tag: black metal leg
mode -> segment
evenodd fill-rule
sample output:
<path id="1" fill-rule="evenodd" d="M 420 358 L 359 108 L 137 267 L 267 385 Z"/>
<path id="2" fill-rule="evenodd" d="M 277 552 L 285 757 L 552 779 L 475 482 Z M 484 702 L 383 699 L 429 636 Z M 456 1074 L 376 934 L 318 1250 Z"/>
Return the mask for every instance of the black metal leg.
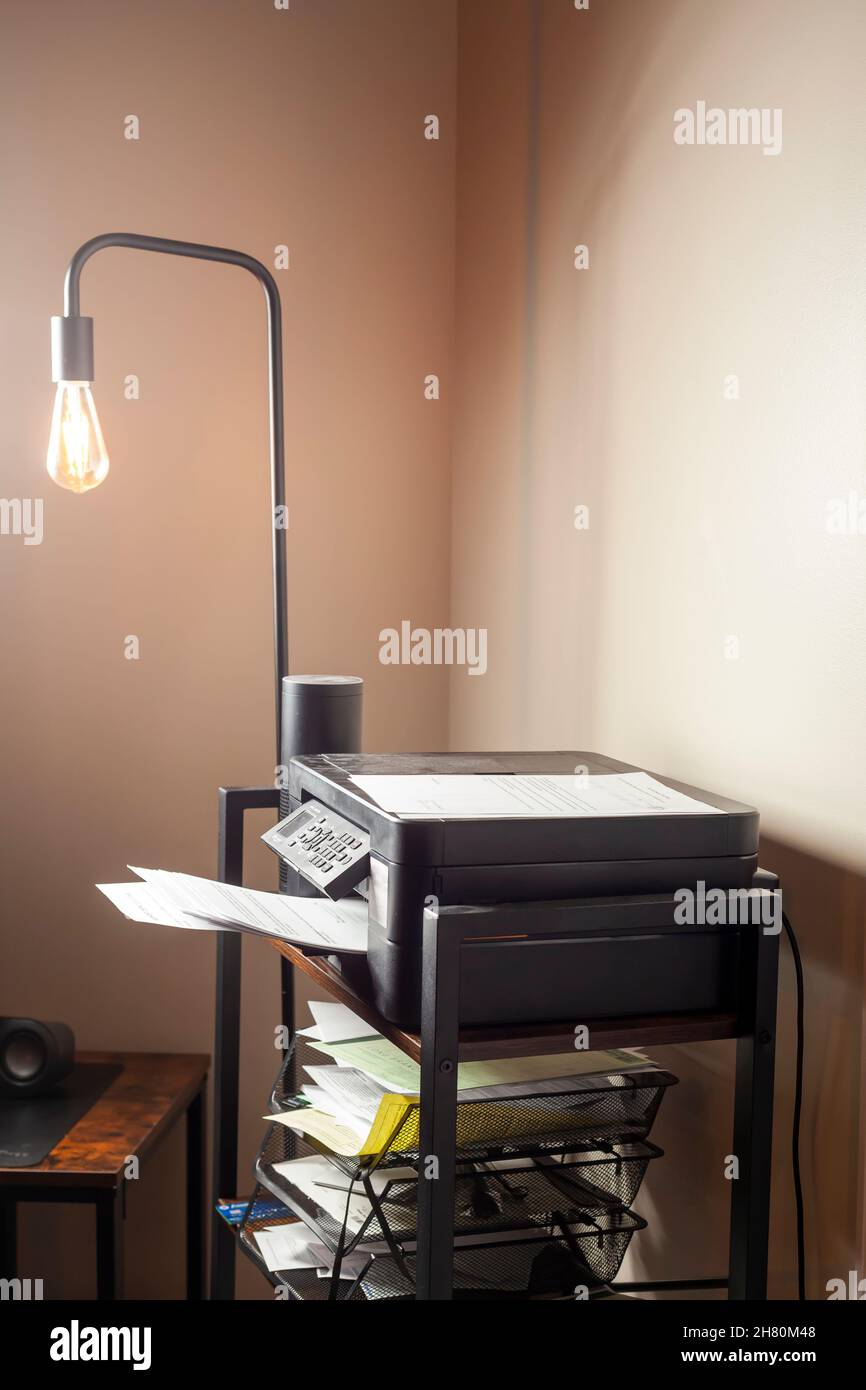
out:
<path id="1" fill-rule="evenodd" d="M 123 1188 L 99 1192 L 96 1201 L 97 1254 L 97 1297 L 99 1301 L 110 1301 L 123 1299 Z"/>
<path id="2" fill-rule="evenodd" d="M 15 1201 L 3 1199 L 0 1203 L 0 1278 L 15 1278 L 17 1271 L 17 1205 Z"/>
<path id="3" fill-rule="evenodd" d="M 215 1198 L 234 1198 L 237 1194 L 237 1136 L 239 1067 L 241 941 L 239 935 L 220 933 L 217 942 L 217 994 L 214 1081 L 214 1144 L 213 1189 Z M 212 1220 L 211 1279 L 211 1298 L 225 1300 L 234 1297 L 235 1243 L 233 1233 L 214 1209 Z"/>
<path id="4" fill-rule="evenodd" d="M 237 1196 L 237 1170 L 241 988 L 241 934 L 222 932 L 217 934 L 215 1031 L 214 1044 L 214 1113 L 213 1188 L 215 1199 Z M 219 789 L 219 832 L 218 877 L 221 882 L 240 884 L 242 880 L 244 809 L 229 789 Z M 212 1220 L 211 1272 L 211 1299 L 230 1300 L 234 1297 L 235 1243 L 233 1234 L 214 1209 Z"/>
<path id="5" fill-rule="evenodd" d="M 294 1032 L 294 972 L 292 964 L 284 957 L 281 961 L 281 1019 L 286 1035 L 290 1043 Z"/>
<path id="6" fill-rule="evenodd" d="M 206 1102 L 204 1084 L 187 1109 L 187 1134 L 186 1138 L 187 1158 L 186 1186 L 187 1194 L 187 1299 L 191 1301 L 203 1300 L 205 1287 L 205 1155 L 204 1138 Z"/>
<path id="7" fill-rule="evenodd" d="M 420 1155 L 416 1273 L 416 1298 L 420 1300 L 451 1300 L 453 1293 L 453 1254 L 459 1025 L 460 936 L 451 924 L 442 929 L 437 914 L 427 911 L 424 920 L 422 994 Z"/>
<path id="8" fill-rule="evenodd" d="M 216 994 L 214 1048 L 214 1111 L 212 1153 L 212 1178 L 215 1197 L 237 1197 L 237 1181 L 241 996 L 241 937 L 239 933 L 219 932 L 216 945 Z M 243 876 L 244 813 L 252 809 L 276 808 L 279 803 L 279 792 L 275 787 L 219 788 L 218 878 L 222 882 L 241 885 Z M 214 1208 L 211 1230 L 211 1299 L 228 1300 L 234 1297 L 235 1236 Z"/>
<path id="9" fill-rule="evenodd" d="M 777 988 L 779 938 L 756 926 L 750 939 L 743 931 L 741 974 L 741 998 L 746 1001 L 737 1045 L 733 1153 L 739 1160 L 739 1176 L 731 1181 L 731 1209 L 729 1298 L 739 1300 L 765 1300 L 767 1283 Z"/>

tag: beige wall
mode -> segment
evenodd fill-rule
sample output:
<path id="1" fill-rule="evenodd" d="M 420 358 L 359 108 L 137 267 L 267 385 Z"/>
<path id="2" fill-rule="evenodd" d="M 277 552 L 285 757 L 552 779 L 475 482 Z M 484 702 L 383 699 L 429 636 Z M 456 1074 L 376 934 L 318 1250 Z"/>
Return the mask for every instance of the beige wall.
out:
<path id="1" fill-rule="evenodd" d="M 821 1296 L 827 1279 L 863 1265 L 860 1132 L 866 845 L 863 823 L 863 602 L 866 595 L 866 537 L 826 534 L 827 500 L 865 492 L 862 387 L 866 340 L 862 238 L 866 160 L 862 71 L 866 16 L 862 3 L 748 0 L 710 6 L 689 0 L 608 0 L 581 13 L 567 0 L 530 5 L 481 0 L 460 9 L 458 301 L 453 512 L 453 620 L 490 629 L 487 679 L 452 678 L 451 746 L 589 747 L 756 804 L 763 813 L 765 864 L 781 872 L 807 963 L 808 1082 L 803 1137 L 812 1296 Z M 730 1045 L 670 1050 L 661 1059 L 683 1079 L 661 1113 L 657 1137 L 668 1150 L 638 1205 L 651 1220 L 630 1267 L 662 1276 L 716 1275 L 725 1265 Z M 788 1161 L 792 1066 L 792 971 L 783 948 L 772 1285 L 776 1295 L 793 1293 L 793 1210 Z M 775 158 L 753 148 L 677 147 L 672 114 L 702 99 L 715 106 L 783 107 L 783 152 Z M 574 506 L 590 506 L 590 530 L 573 529 Z M 590 269 L 573 269 L 573 248 L 588 243 Z M 727 375 L 739 376 L 740 399 L 724 399 Z M 725 659 L 725 640 L 739 638 L 739 660 Z"/>
<path id="2" fill-rule="evenodd" d="M 795 0 L 610 0 L 579 13 L 569 1 L 469 0 L 450 0 L 298 0 L 283 14 L 256 0 L 85 0 L 74 6 L 3 5 L 0 153 L 4 208 L 0 358 L 2 495 L 45 498 L 44 545 L 0 540 L 6 649 L 0 1011 L 69 1019 L 83 1048 L 210 1049 L 213 943 L 122 923 L 91 887 L 135 861 L 213 872 L 216 785 L 269 780 L 272 766 L 263 305 L 252 281 L 232 270 L 109 251 L 83 273 L 83 308 L 97 319 L 97 398 L 113 462 L 108 485 L 83 500 L 50 488 L 42 468 L 51 396 L 46 332 L 71 249 L 98 230 L 127 228 L 240 246 L 266 260 L 285 241 L 293 267 L 281 277 L 285 317 L 293 668 L 357 671 L 368 679 L 366 747 L 591 747 L 756 803 L 765 817 L 764 862 L 782 872 L 808 964 L 808 1089 L 803 1144 L 813 1296 L 829 1276 L 864 1267 L 861 1130 L 864 887 L 862 694 L 866 541 L 825 534 L 826 501 L 866 487 L 863 472 L 863 54 L 866 14 L 857 0 L 821 6 Z M 724 1268 L 731 1047 L 718 1045 L 658 1054 L 683 1080 L 664 1105 L 655 1136 L 667 1148 L 638 1204 L 652 1224 L 635 1248 L 632 1271 L 698 1277 Z M 179 1295 L 182 1149 L 176 1136 L 130 1199 L 130 1292 Z M 278 973 L 267 949 L 245 943 L 242 1170 L 254 1156 L 261 1099 L 273 1072 Z M 446 620 L 490 629 L 487 678 L 455 672 L 449 689 L 441 671 L 380 667 L 376 634 L 406 617 L 429 627 Z M 701 98 L 721 106 L 782 106 L 785 151 L 676 148 L 672 112 Z M 24 1227 L 25 1270 L 63 1295 L 92 1289 L 86 1213 L 30 1212 Z M 792 1076 L 791 968 L 783 966 L 772 1290 L 792 1292 L 793 1217 L 787 1153 Z M 429 371 L 443 375 L 443 400 L 426 403 L 420 386 Z M 443 118 L 440 142 L 423 141 L 420 122 L 431 111 Z M 590 244 L 591 269 L 571 268 L 575 243 Z M 122 139 L 124 116 L 140 115 L 141 141 Z M 254 882 L 272 882 L 263 850 L 250 866 Z M 63 829 L 50 856 L 39 841 L 44 824 Z M 573 530 L 575 505 L 590 506 L 590 531 Z M 141 638 L 141 661 L 123 660 L 126 635 Z M 126 374 L 140 375 L 141 400 L 124 400 Z M 739 375 L 740 400 L 723 399 L 724 376 Z M 267 1296 L 245 1265 L 241 1293 Z M 724 659 L 727 637 L 740 638 L 739 660 Z"/>
<path id="3" fill-rule="evenodd" d="M 0 495 L 44 498 L 45 536 L 41 547 L 0 539 L 4 600 L 2 927 L 0 1012 L 68 1019 L 82 1048 L 211 1050 L 213 939 L 123 923 L 91 885 L 126 877 L 127 862 L 215 871 L 216 786 L 273 779 L 265 317 L 260 288 L 241 271 L 119 251 L 102 252 L 83 272 L 82 309 L 96 318 L 97 400 L 113 466 L 106 485 L 82 499 L 53 487 L 43 469 L 50 409 L 49 316 L 62 311 L 62 276 L 74 247 L 99 231 L 129 229 L 239 247 L 271 263 L 276 244 L 289 244 L 292 269 L 279 275 L 285 318 L 292 669 L 354 672 L 367 679 L 367 748 L 444 747 L 447 733 L 443 672 L 380 667 L 377 632 L 407 616 L 430 627 L 447 621 L 449 404 L 424 400 L 424 376 L 448 371 L 452 322 L 455 5 L 414 0 L 299 0 L 285 13 L 257 0 L 83 0 L 72 7 L 7 0 L 0 21 L 0 183 L 3 187 Z M 181 1241 L 168 1213 L 179 1211 L 183 1151 L 174 1144 L 130 1199 L 130 1292 L 179 1294 Z M 265 946 L 245 943 L 242 1172 L 248 1173 L 260 1131 L 261 1106 L 276 1066 L 278 964 Z M 86 1213 L 31 1212 L 24 1222 L 24 1274 L 44 1277 L 53 1294 L 92 1289 Z M 253 863 L 260 884 L 271 884 L 272 862 L 264 850 Z M 422 138 L 427 113 L 442 119 L 439 143 Z M 123 399 L 126 374 L 140 375 L 140 401 Z M 141 118 L 139 142 L 122 138 L 127 114 Z M 139 636 L 141 660 L 124 660 L 124 637 Z M 86 1243 L 61 1238 L 75 1228 Z"/>

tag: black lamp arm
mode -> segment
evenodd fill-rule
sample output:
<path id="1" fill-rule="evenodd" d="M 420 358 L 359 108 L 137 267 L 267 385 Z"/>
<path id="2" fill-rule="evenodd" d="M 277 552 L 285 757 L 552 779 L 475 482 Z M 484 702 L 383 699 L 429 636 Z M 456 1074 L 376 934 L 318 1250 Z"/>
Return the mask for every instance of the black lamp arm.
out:
<path id="1" fill-rule="evenodd" d="M 79 247 L 70 260 L 64 287 L 64 320 L 59 323 L 57 352 L 62 361 L 64 346 L 69 360 L 86 357 L 89 343 L 90 372 L 76 371 L 74 377 L 92 381 L 92 322 L 80 316 L 80 278 L 83 267 L 93 254 L 105 248 L 120 247 L 235 265 L 249 272 L 260 282 L 265 294 L 268 318 L 270 458 L 272 514 L 273 607 L 274 617 L 276 756 L 278 764 L 280 757 L 281 696 L 282 679 L 288 672 L 285 479 L 284 470 L 284 417 L 281 301 L 276 281 L 264 264 L 243 252 L 209 245 L 131 233 L 107 233 L 90 239 Z"/>

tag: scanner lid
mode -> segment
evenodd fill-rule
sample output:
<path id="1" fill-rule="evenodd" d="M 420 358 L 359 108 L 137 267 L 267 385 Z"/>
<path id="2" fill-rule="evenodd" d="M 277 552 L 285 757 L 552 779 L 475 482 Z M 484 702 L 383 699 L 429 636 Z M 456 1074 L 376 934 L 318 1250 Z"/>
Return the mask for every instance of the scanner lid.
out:
<path id="1" fill-rule="evenodd" d="M 759 813 L 752 807 L 602 755 L 581 751 L 543 751 L 539 752 L 371 753 L 293 757 L 289 767 L 289 793 L 294 802 L 316 799 L 370 834 L 370 852 L 389 862 L 419 865 L 528 864 L 755 855 L 758 849 Z M 455 819 L 438 816 L 403 816 L 382 807 L 351 779 L 358 775 L 492 775 L 573 774 L 579 766 L 588 776 L 646 772 L 664 785 L 712 808 L 705 814 L 632 814 L 616 816 L 514 816 Z"/>

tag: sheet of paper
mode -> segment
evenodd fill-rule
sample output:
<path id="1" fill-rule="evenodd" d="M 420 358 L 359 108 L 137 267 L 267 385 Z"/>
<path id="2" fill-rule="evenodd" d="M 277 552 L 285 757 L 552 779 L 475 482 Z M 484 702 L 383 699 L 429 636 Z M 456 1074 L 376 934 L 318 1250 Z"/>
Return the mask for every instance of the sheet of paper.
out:
<path id="1" fill-rule="evenodd" d="M 355 1184 L 352 1194 L 348 1193 L 345 1176 L 326 1158 L 313 1157 L 291 1160 L 274 1165 L 275 1171 L 283 1176 L 294 1186 L 342 1225 L 345 1216 L 348 1231 L 355 1235 L 371 1215 L 371 1204 L 359 1183 Z M 414 1170 L 401 1168 L 381 1173 L 374 1172 L 369 1176 L 375 1193 L 380 1194 L 389 1182 L 415 1180 L 417 1176 Z"/>
<path id="2" fill-rule="evenodd" d="M 302 1222 L 269 1226 L 255 1233 L 255 1238 L 268 1270 L 272 1273 L 302 1269 L 317 1269 L 320 1278 L 330 1277 L 334 1267 L 334 1254 Z M 365 1269 L 371 1257 L 360 1245 L 357 1250 L 342 1258 L 339 1274 L 339 1279 L 354 1279 Z"/>
<path id="3" fill-rule="evenodd" d="M 302 1084 L 300 1093 L 314 1108 L 326 1108 L 332 1099 L 326 1091 L 319 1087 L 312 1084 Z"/>
<path id="4" fill-rule="evenodd" d="M 575 1051 L 569 1053 L 458 1064 L 458 1089 L 461 1093 L 480 1088 L 487 1090 L 495 1087 L 497 1096 L 532 1093 L 534 1083 L 554 1078 L 579 1077 L 638 1069 L 646 1064 L 642 1060 L 626 1050 L 613 1049 L 601 1052 Z M 380 1037 L 344 1043 L 329 1044 L 312 1042 L 311 1047 L 365 1073 L 387 1090 L 417 1096 L 420 1086 L 420 1067 L 390 1040 Z M 469 1095 L 468 1099 L 483 1100 L 484 1095 Z"/>
<path id="5" fill-rule="evenodd" d="M 416 1169 L 408 1165 L 389 1165 L 386 1171 L 378 1170 L 369 1175 L 375 1192 L 381 1193 L 386 1182 L 417 1182 L 418 1178 Z M 358 1184 L 339 1170 L 335 1169 L 331 1179 L 334 1189 L 348 1193 L 351 1187 L 358 1191 Z M 505 1167 L 509 1162 L 513 1165 L 526 1161 L 519 1159 L 491 1162 L 486 1165 L 490 1168 Z"/>
<path id="6" fill-rule="evenodd" d="M 354 895 L 338 902 L 323 898 L 304 898 L 229 885 L 185 874 L 128 866 L 146 882 L 174 913 L 183 913 L 234 928 L 330 951 L 365 953 L 367 944 L 367 903 Z"/>
<path id="7" fill-rule="evenodd" d="M 329 1113 L 314 1107 L 305 1106 L 300 1108 L 282 1112 L 277 1115 L 269 1115 L 262 1118 L 281 1124 L 306 1136 L 336 1154 L 347 1157 L 356 1157 L 362 1152 L 370 1127 L 359 1120 L 355 1126 L 350 1116 L 344 1116 L 339 1120 Z"/>
<path id="8" fill-rule="evenodd" d="M 348 1231 L 355 1235 L 370 1216 L 371 1204 L 363 1194 L 359 1197 L 356 1190 L 350 1197 L 345 1190 L 334 1189 L 333 1182 L 341 1176 L 329 1159 L 314 1157 L 286 1161 L 274 1165 L 275 1171 L 285 1177 L 294 1186 L 342 1225 L 345 1217 Z"/>
<path id="9" fill-rule="evenodd" d="M 607 817 L 631 815 L 671 815 L 723 814 L 717 808 L 679 793 L 644 772 L 596 775 L 566 774 L 540 775 L 356 775 L 351 779 L 384 809 L 398 815 L 464 819 L 491 817 Z"/>
<path id="10" fill-rule="evenodd" d="M 626 1072 L 645 1068 L 646 1062 L 625 1049 L 611 1049 L 596 1052 L 575 1050 L 569 1053 L 458 1064 L 458 1088 L 462 1098 L 472 1101 L 510 1097 L 558 1090 L 564 1080 Z"/>
<path id="11" fill-rule="evenodd" d="M 342 1256 L 338 1276 L 342 1280 L 353 1280 L 364 1271 L 370 1262 L 370 1255 L 364 1251 L 363 1243 L 351 1252 Z M 314 1253 L 320 1257 L 322 1266 L 318 1271 L 318 1278 L 324 1279 L 332 1276 L 335 1259 L 334 1255 L 322 1242 L 312 1241 L 309 1248 L 311 1253 Z"/>
<path id="12" fill-rule="evenodd" d="M 390 1093 L 384 1095 L 372 1125 L 345 1111 L 332 1114 L 331 1109 L 321 1110 L 308 1106 L 264 1116 L 269 1122 L 282 1124 L 303 1134 L 312 1142 L 342 1156 L 355 1157 L 381 1153 L 403 1129 L 407 1116 L 418 1108 L 417 1098 Z"/>
<path id="13" fill-rule="evenodd" d="M 359 1069 L 382 1086 L 385 1090 L 417 1095 L 420 1087 L 420 1067 L 399 1048 L 381 1035 L 372 1038 L 350 1042 L 332 1044 L 311 1042 L 310 1046 L 317 1051 L 322 1052 L 350 1067 Z"/>
<path id="14" fill-rule="evenodd" d="M 376 1035 L 377 1031 L 342 1003 L 309 1000 L 308 1006 L 314 1018 L 319 1040 L 326 1043 L 359 1039 Z"/>
<path id="15" fill-rule="evenodd" d="M 309 1074 L 316 1088 L 322 1089 L 327 1093 L 332 1104 L 371 1123 L 375 1117 L 383 1097 L 386 1092 L 384 1087 L 373 1080 L 365 1073 L 355 1068 L 334 1066 L 305 1066 L 304 1070 Z"/>
<path id="16" fill-rule="evenodd" d="M 296 1223 L 267 1227 L 255 1233 L 255 1239 L 269 1272 L 274 1273 L 281 1270 L 320 1268 L 324 1263 L 319 1254 L 310 1248 L 312 1243 L 318 1243 L 308 1228 L 300 1221 Z"/>
<path id="17" fill-rule="evenodd" d="M 209 923 L 201 919 L 171 909 L 163 898 L 155 893 L 153 887 L 144 881 L 115 884 L 101 884 L 95 885 L 127 919 L 144 923 L 204 931 L 230 929 L 218 923 Z"/>
<path id="18" fill-rule="evenodd" d="M 103 893 L 122 914 L 130 920 L 160 925 L 179 926 L 178 914 L 169 914 L 147 883 L 138 883 L 96 884 L 97 889 Z"/>

